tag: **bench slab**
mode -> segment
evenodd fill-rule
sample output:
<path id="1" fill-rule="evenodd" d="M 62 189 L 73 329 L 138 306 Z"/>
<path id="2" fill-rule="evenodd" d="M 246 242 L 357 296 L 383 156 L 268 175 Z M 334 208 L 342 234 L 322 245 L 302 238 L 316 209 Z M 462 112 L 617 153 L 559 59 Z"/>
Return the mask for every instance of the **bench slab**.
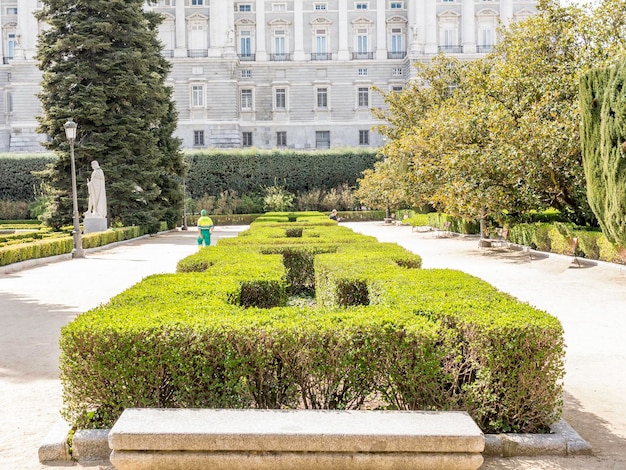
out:
<path id="1" fill-rule="evenodd" d="M 127 409 L 109 432 L 109 445 L 112 450 L 111 461 L 118 470 L 198 468 L 225 469 L 373 469 L 462 469 L 473 470 L 481 467 L 485 442 L 484 435 L 466 412 L 381 411 L 364 411 L 217 409 Z"/>

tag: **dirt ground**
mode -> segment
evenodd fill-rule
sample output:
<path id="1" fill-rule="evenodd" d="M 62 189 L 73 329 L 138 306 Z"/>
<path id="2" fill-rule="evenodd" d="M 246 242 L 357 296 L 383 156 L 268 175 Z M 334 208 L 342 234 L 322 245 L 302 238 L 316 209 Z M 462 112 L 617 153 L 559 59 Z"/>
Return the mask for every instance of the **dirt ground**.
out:
<path id="1" fill-rule="evenodd" d="M 398 227 L 375 223 L 345 224 L 359 232 L 376 236 L 382 241 L 392 241 L 422 255 L 425 268 L 443 267 L 462 270 L 487 280 L 498 288 L 557 316 L 563 323 L 568 346 L 565 385 L 565 419 L 593 448 L 594 456 L 487 459 L 482 469 L 573 469 L 626 470 L 626 343 L 622 338 L 626 330 L 626 268 L 603 266 L 572 268 L 571 259 L 555 257 L 540 258 L 523 252 L 500 249 L 479 249 L 476 240 L 412 232 L 410 227 Z M 99 305 L 150 274 L 175 271 L 176 262 L 196 250 L 196 232 L 174 232 L 136 241 L 103 251 L 89 253 L 85 259 L 55 262 L 14 272 L 0 271 L 0 470 L 41 470 L 50 468 L 39 463 L 37 453 L 39 445 L 58 419 L 62 401 L 62 392 L 58 374 L 58 340 L 60 329 L 80 313 Z M 243 227 L 219 227 L 213 237 L 235 236 Z M 93 466 L 84 468 L 108 468 Z"/>

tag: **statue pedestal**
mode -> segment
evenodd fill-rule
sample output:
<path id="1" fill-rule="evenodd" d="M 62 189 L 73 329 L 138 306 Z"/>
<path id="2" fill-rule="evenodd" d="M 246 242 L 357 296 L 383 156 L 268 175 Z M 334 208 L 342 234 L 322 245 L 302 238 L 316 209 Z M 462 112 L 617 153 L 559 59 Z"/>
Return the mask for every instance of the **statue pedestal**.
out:
<path id="1" fill-rule="evenodd" d="M 89 233 L 106 231 L 108 228 L 107 218 L 96 215 L 90 214 L 86 214 L 83 221 L 84 231 L 85 234 Z"/>

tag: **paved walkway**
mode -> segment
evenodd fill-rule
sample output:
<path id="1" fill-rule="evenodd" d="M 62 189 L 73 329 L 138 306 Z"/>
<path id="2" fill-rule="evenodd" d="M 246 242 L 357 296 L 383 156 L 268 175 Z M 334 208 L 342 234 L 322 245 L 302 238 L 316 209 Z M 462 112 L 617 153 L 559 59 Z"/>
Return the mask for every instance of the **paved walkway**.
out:
<path id="1" fill-rule="evenodd" d="M 485 279 L 500 289 L 558 316 L 563 323 L 568 345 L 565 420 L 592 445 L 595 455 L 590 457 L 490 459 L 483 465 L 483 469 L 575 469 L 626 470 L 626 343 L 622 338 L 626 330 L 626 269 L 603 267 L 570 268 L 570 259 L 555 257 L 531 260 L 527 254 L 502 250 L 478 250 L 476 240 L 456 238 L 437 238 L 431 233 L 413 233 L 410 228 L 390 226 L 379 223 L 346 223 L 351 229 L 378 237 L 382 241 L 393 241 L 423 256 L 425 268 L 440 267 L 459 269 Z M 51 469 L 38 463 L 37 448 L 58 418 L 62 400 L 57 366 L 59 330 L 78 314 L 103 303 L 148 275 L 174 271 L 177 261 L 194 252 L 197 233 L 191 228 L 188 232 L 177 231 L 135 241 L 104 250 L 88 253 L 86 258 L 49 263 L 15 272 L 0 274 L 0 470 L 40 470 Z M 218 227 L 213 237 L 233 236 L 246 227 Z"/>

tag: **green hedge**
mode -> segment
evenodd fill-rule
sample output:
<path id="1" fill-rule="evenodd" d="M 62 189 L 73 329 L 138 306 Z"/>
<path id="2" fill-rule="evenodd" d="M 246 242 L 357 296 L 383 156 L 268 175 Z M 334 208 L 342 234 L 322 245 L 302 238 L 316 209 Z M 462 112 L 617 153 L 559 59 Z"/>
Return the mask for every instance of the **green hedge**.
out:
<path id="1" fill-rule="evenodd" d="M 613 263 L 626 264 L 626 248 L 614 243 L 609 242 L 602 232 L 590 230 L 566 223 L 549 224 L 545 223 L 537 223 L 533 224 L 519 224 L 512 227 L 509 232 L 509 240 L 514 243 L 542 251 L 604 261 Z"/>
<path id="2" fill-rule="evenodd" d="M 43 153 L 44 154 L 0 154 L 0 200 L 17 201 L 35 201 L 36 193 L 40 186 L 40 179 L 32 173 L 45 170 L 48 165 L 54 163 L 57 159 L 56 155 Z"/>
<path id="3" fill-rule="evenodd" d="M 236 238 L 221 239 L 217 245 L 205 248 L 178 263 L 178 273 L 152 276 L 112 299 L 109 303 L 82 314 L 62 330 L 60 367 L 64 391 L 64 417 L 77 426 L 110 427 L 126 407 L 225 407 L 353 409 L 358 408 L 468 410 L 484 431 L 541 432 L 558 419 L 561 411 L 564 348 L 562 327 L 557 319 L 494 289 L 483 281 L 458 271 L 420 269 L 422 259 L 394 244 L 379 243 L 315 214 L 306 223 L 302 214 L 296 222 L 257 222 Z M 294 286 L 307 287 L 312 275 L 316 299 L 285 297 Z M 314 270 L 303 277 L 288 273 L 294 267 Z M 286 236 L 293 227 L 303 229 L 300 237 Z M 282 214 L 273 214 L 266 219 L 279 219 Z"/>
<path id="4" fill-rule="evenodd" d="M 0 266 L 5 266 L 10 264 L 28 260 L 60 255 L 71 253 L 73 249 L 73 239 L 71 235 L 56 232 L 52 233 L 50 237 L 24 243 L 23 239 L 19 239 L 13 244 L 8 243 L 4 246 L 0 246 Z M 102 246 L 111 243 L 130 239 L 138 237 L 146 233 L 141 227 L 123 227 L 102 232 L 83 235 L 83 248 L 87 249 Z M 33 239 L 33 234 L 28 235 Z"/>
<path id="5" fill-rule="evenodd" d="M 373 167 L 378 158 L 376 151 L 371 149 L 341 149 L 324 151 L 266 150 L 216 150 L 187 152 L 185 157 L 189 167 L 187 181 L 187 191 L 192 198 L 197 199 L 206 194 L 216 196 L 227 190 L 235 190 L 239 195 L 261 193 L 264 186 L 282 185 L 288 191 L 293 193 L 304 192 L 314 189 L 328 189 L 335 188 L 343 184 L 355 185 L 363 170 Z"/>

